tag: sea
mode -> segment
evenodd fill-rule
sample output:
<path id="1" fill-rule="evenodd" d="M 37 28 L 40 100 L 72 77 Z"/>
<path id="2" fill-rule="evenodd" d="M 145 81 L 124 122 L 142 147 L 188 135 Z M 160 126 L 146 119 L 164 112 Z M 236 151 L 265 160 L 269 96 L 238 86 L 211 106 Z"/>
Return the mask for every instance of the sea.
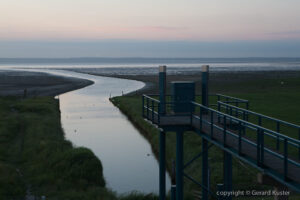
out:
<path id="1" fill-rule="evenodd" d="M 88 58 L 0 58 L 0 68 L 38 68 L 61 69 L 80 68 L 85 69 L 89 69 L 89 71 L 96 70 L 98 73 L 106 75 L 139 75 L 156 74 L 158 66 L 163 65 L 167 66 L 169 74 L 192 74 L 201 70 L 201 65 L 210 65 L 210 72 L 221 72 L 228 71 L 226 72 L 239 71 L 283 71 L 289 70 L 291 71 L 300 70 L 300 58 L 289 58 L 285 57 L 279 58 L 280 57 L 272 58 L 257 57 L 245 58 L 126 58 L 93 58 Z"/>

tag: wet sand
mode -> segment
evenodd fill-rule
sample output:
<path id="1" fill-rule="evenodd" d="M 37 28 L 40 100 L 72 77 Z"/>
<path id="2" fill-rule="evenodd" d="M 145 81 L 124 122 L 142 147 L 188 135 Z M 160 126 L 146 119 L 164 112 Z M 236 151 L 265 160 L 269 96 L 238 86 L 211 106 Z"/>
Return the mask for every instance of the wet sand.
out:
<path id="1" fill-rule="evenodd" d="M 34 96 L 55 96 L 60 94 L 87 86 L 93 84 L 93 82 L 88 80 L 68 77 L 56 76 L 45 73 L 39 72 L 16 71 L 0 70 L 0 96 L 24 96 L 24 94 L 29 97 Z"/>
<path id="2" fill-rule="evenodd" d="M 27 96 L 53 96 L 84 87 L 93 84 L 93 82 L 88 80 L 68 77 L 56 76 L 45 73 L 39 72 L 11 71 L 4 71 L 0 71 L 0 96 L 24 96 L 24 90 L 26 90 Z M 233 85 L 246 84 L 251 83 L 252 86 L 255 87 L 256 82 L 260 82 L 267 80 L 278 80 L 279 82 L 284 79 L 295 78 L 300 78 L 300 71 L 280 71 L 256 71 L 212 72 L 210 74 L 210 83 L 211 93 L 224 92 L 226 86 Z M 68 70 L 83 73 L 101 76 L 112 77 L 141 81 L 147 85 L 141 89 L 130 94 L 153 94 L 158 93 L 158 75 L 147 75 L 143 74 L 129 75 L 112 74 L 102 73 L 101 70 L 93 69 L 92 72 L 88 69 L 80 68 L 81 69 L 66 69 Z M 170 91 L 171 82 L 176 81 L 194 81 L 196 84 L 196 90 L 200 92 L 201 82 L 201 74 L 198 70 L 194 73 L 186 74 L 171 74 L 167 76 L 167 90 Z M 243 90 L 246 88 L 233 87 L 234 90 Z M 257 87 L 262 87 L 264 86 L 257 85 Z"/>

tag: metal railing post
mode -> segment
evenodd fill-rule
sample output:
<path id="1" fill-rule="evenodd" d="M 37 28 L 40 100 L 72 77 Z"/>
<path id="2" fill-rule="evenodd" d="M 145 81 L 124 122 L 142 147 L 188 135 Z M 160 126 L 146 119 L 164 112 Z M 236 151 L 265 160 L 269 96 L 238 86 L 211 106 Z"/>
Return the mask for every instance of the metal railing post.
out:
<path id="1" fill-rule="evenodd" d="M 226 106 L 225 110 L 226 114 L 229 114 L 229 107 L 226 102 Z"/>
<path id="2" fill-rule="evenodd" d="M 298 158 L 300 161 L 300 144 L 298 144 Z M 300 127 L 298 130 L 298 138 L 300 141 Z"/>
<path id="3" fill-rule="evenodd" d="M 257 159 L 256 157 L 257 161 L 257 165 L 260 166 L 261 156 L 260 157 L 261 153 L 261 151 L 260 148 L 261 146 L 260 141 L 261 143 L 260 136 L 260 129 L 257 129 Z"/>
<path id="4" fill-rule="evenodd" d="M 226 129 L 226 122 L 227 124 L 226 120 L 226 116 L 224 114 L 223 119 L 224 124 L 223 127 L 223 145 L 225 148 L 226 144 L 226 137 L 227 129 L 226 131 L 227 127 Z"/>
<path id="5" fill-rule="evenodd" d="M 276 145 L 276 149 L 279 150 L 280 148 L 280 144 L 279 137 L 277 134 Z M 280 133 L 280 124 L 278 121 L 276 124 L 276 132 L 279 133 Z"/>
<path id="6" fill-rule="evenodd" d="M 221 112 L 221 105 L 219 99 L 219 95 L 218 97 L 218 102 L 217 103 L 218 111 Z M 220 123 L 220 115 L 218 113 L 218 123 Z"/>
<path id="7" fill-rule="evenodd" d="M 262 119 L 260 115 L 258 118 L 258 125 L 261 126 L 262 124 Z"/>
<path id="8" fill-rule="evenodd" d="M 246 110 L 249 110 L 249 102 L 247 100 L 246 106 Z M 246 121 L 250 120 L 249 119 L 248 112 L 246 115 Z"/>
<path id="9" fill-rule="evenodd" d="M 190 124 L 193 125 L 193 120 L 192 122 L 193 114 L 193 104 L 194 103 L 190 102 Z"/>
<path id="10" fill-rule="evenodd" d="M 154 123 L 154 101 L 152 99 L 151 111 L 152 109 L 152 120 Z"/>
<path id="11" fill-rule="evenodd" d="M 243 109 L 243 119 L 245 122 L 246 118 L 246 113 Z M 243 135 L 247 134 L 246 133 L 246 128 L 247 127 L 243 126 Z"/>
<path id="12" fill-rule="evenodd" d="M 239 122 L 239 126 L 238 137 L 239 135 L 238 144 L 238 151 L 239 155 L 243 154 L 241 153 L 242 149 L 241 143 L 242 139 L 241 139 L 242 125 L 240 120 Z"/>
<path id="13" fill-rule="evenodd" d="M 288 166 L 288 147 L 287 138 L 284 138 L 284 179 L 287 180 Z"/>
<path id="14" fill-rule="evenodd" d="M 200 109 L 199 120 L 199 127 L 200 125 L 199 129 L 200 127 L 200 132 L 202 132 L 202 124 L 203 126 L 202 119 L 203 109 L 200 105 Z"/>
<path id="15" fill-rule="evenodd" d="M 147 110 L 146 109 L 147 119 L 149 119 L 149 98 L 147 98 L 146 101 L 146 108 Z"/>
<path id="16" fill-rule="evenodd" d="M 160 103 L 158 103 L 158 125 L 160 125 L 160 107 L 161 107 Z"/>
<path id="17" fill-rule="evenodd" d="M 211 124 L 210 125 L 210 135 L 212 139 L 213 137 L 213 115 L 214 113 L 211 109 L 210 114 L 211 112 L 210 121 Z"/>
<path id="18" fill-rule="evenodd" d="M 232 107 L 230 107 L 230 116 L 232 116 Z M 232 125 L 232 118 L 230 118 L 230 128 Z"/>
<path id="19" fill-rule="evenodd" d="M 261 152 L 261 156 L 260 154 L 261 162 L 262 166 L 264 166 L 264 130 L 260 130 L 260 136 L 261 144 L 260 142 L 261 146 L 260 148 Z"/>
<path id="20" fill-rule="evenodd" d="M 145 110 L 144 105 L 144 94 L 142 97 L 142 117 L 144 118 L 145 117 L 144 112 L 144 108 Z"/>

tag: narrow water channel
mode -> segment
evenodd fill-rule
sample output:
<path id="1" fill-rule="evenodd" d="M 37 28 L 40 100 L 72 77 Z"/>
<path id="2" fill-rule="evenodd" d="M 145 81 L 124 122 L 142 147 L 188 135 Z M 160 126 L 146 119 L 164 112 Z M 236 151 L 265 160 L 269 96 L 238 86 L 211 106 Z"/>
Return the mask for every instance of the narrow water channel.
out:
<path id="1" fill-rule="evenodd" d="M 93 85 L 74 91 L 59 95 L 62 125 L 67 139 L 77 146 L 83 146 L 91 149 L 101 161 L 103 166 L 105 179 L 107 183 L 107 187 L 120 194 L 135 191 L 146 193 L 154 192 L 158 194 L 159 172 L 158 163 L 154 155 L 148 142 L 117 108 L 113 106 L 109 100 L 109 96 L 117 96 L 132 91 L 136 90 L 144 86 L 143 82 L 89 75 L 66 71 L 54 72 L 57 74 L 65 75 L 88 79 L 95 82 Z M 170 179 L 167 174 L 167 188 L 170 188 Z"/>

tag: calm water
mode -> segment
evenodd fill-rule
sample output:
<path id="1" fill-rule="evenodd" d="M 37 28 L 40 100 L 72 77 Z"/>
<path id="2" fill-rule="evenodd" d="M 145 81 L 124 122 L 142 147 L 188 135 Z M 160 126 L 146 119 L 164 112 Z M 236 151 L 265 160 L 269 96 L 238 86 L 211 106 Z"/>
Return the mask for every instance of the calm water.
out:
<path id="1" fill-rule="evenodd" d="M 80 58 L 58 59 L 24 59 L 9 58 L 11 59 L 0 58 L 0 68 L 6 66 L 24 68 L 72 68 L 84 70 L 86 72 L 95 72 L 108 75 L 113 74 L 128 74 L 132 75 L 143 74 L 156 74 L 158 65 L 168 65 L 168 74 L 187 74 L 201 71 L 201 67 L 204 63 L 210 65 L 210 70 L 215 72 L 222 71 L 244 71 L 289 70 L 300 70 L 300 58 L 265 58 L 260 58 Z"/>
<path id="2" fill-rule="evenodd" d="M 95 84 L 82 89 L 64 94 L 59 96 L 62 121 L 63 128 L 66 134 L 66 138 L 70 140 L 77 146 L 84 146 L 90 148 L 102 162 L 105 177 L 108 187 L 119 193 L 125 193 L 133 191 L 137 191 L 147 193 L 153 192 L 158 193 L 158 172 L 159 172 L 157 159 L 156 160 L 149 144 L 132 125 L 121 112 L 108 101 L 109 96 L 121 95 L 122 91 L 125 93 L 136 90 L 144 86 L 141 82 L 126 80 L 85 75 L 67 72 L 77 77 L 84 78 L 94 81 Z M 168 187 L 171 185 L 168 177 L 167 181 Z"/>
<path id="3" fill-rule="evenodd" d="M 103 166 L 103 172 L 108 187 L 120 194 L 135 191 L 146 193 L 154 192 L 158 194 L 159 172 L 158 163 L 148 142 L 117 108 L 113 106 L 109 100 L 109 96 L 117 96 L 127 92 L 136 90 L 144 86 L 142 82 L 120 79 L 88 75 L 71 72 L 50 70 L 50 72 L 59 75 L 70 76 L 92 80 L 95 84 L 78 90 L 59 95 L 62 125 L 67 139 L 71 141 L 76 146 L 82 146 L 90 148 L 101 161 Z M 167 188 L 170 188 L 170 180 L 167 174 Z M 37 70 L 40 71 L 49 71 L 47 70 Z"/>

